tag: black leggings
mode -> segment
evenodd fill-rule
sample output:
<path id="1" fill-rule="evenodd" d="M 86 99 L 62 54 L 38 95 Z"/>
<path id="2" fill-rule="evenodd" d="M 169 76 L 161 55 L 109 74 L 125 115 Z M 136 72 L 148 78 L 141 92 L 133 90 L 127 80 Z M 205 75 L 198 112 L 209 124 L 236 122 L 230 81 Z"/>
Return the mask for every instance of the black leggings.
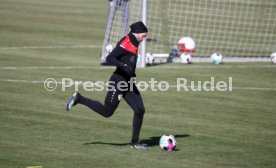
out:
<path id="1" fill-rule="evenodd" d="M 123 76 L 117 74 L 113 74 L 110 79 L 110 82 L 108 87 L 109 89 L 106 96 L 104 105 L 101 103 L 97 101 L 81 96 L 80 95 L 79 103 L 84 105 L 88 107 L 99 114 L 105 117 L 109 117 L 112 116 L 118 106 L 120 102 L 120 97 L 123 97 L 128 104 L 132 109 L 134 111 L 133 124 L 132 139 L 131 143 L 137 143 L 139 139 L 139 136 L 141 128 L 143 122 L 143 118 L 145 110 L 142 98 L 135 84 L 131 85 L 134 87 L 128 87 L 127 91 L 126 92 L 124 87 L 124 91 L 120 90 L 117 86 L 118 83 L 122 81 L 127 82 Z"/>

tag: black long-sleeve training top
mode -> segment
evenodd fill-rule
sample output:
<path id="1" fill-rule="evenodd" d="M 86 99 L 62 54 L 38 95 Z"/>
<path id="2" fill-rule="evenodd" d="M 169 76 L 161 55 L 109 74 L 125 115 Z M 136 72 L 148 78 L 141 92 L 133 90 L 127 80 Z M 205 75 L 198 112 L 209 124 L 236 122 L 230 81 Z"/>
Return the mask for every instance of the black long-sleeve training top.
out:
<path id="1" fill-rule="evenodd" d="M 114 73 L 124 76 L 126 79 L 130 79 L 131 77 L 135 77 L 136 75 L 135 73 L 137 60 L 138 54 L 138 48 L 139 42 L 136 38 L 132 33 L 130 33 L 127 35 L 118 42 L 116 46 L 108 56 L 107 55 L 106 61 L 111 65 L 113 65 L 117 67 Z M 128 71 L 125 70 L 125 66 L 128 66 Z"/>

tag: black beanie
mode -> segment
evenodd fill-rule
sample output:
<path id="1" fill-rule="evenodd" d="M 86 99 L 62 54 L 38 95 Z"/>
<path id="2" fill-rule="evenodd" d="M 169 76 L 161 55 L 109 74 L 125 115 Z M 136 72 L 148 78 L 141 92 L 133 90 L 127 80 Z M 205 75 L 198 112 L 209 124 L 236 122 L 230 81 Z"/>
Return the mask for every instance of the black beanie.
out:
<path id="1" fill-rule="evenodd" d="M 143 22 L 139 21 L 140 22 L 133 23 L 130 27 L 132 33 L 143 33 L 148 32 L 148 30 L 146 26 L 145 26 Z"/>

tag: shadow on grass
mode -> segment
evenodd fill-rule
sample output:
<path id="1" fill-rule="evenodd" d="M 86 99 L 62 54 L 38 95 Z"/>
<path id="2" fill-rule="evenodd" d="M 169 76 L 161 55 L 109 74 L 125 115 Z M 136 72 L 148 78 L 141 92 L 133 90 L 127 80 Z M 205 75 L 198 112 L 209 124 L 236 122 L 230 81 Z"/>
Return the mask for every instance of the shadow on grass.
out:
<path id="1" fill-rule="evenodd" d="M 91 142 L 89 143 L 85 143 L 82 145 L 92 145 L 96 144 L 101 145 L 105 145 L 120 146 L 125 146 L 130 144 L 128 143 L 115 143 L 101 142 Z"/>
<path id="2" fill-rule="evenodd" d="M 141 144 L 146 144 L 150 147 L 157 146 L 159 146 L 159 141 L 161 137 L 160 136 L 156 136 L 154 137 L 150 137 L 149 139 L 145 139 L 140 141 Z M 182 134 L 184 135 L 175 135 L 173 136 L 177 139 L 176 140 L 179 138 L 183 138 L 190 137 L 190 135 L 186 134 Z"/>
<path id="3" fill-rule="evenodd" d="M 159 145 L 160 136 L 156 136 L 152 137 L 148 138 L 150 139 L 145 139 L 140 141 L 141 144 L 145 144 L 150 147 L 156 146 L 160 146 Z M 106 145 L 121 146 L 125 146 L 130 144 L 128 143 L 117 143 L 101 142 L 88 142 L 90 143 L 85 143 L 82 145 L 92 145 L 97 144 L 102 145 Z M 174 135 L 176 139 L 181 138 L 186 138 L 191 136 L 188 134 L 184 134 L 182 135 Z"/>

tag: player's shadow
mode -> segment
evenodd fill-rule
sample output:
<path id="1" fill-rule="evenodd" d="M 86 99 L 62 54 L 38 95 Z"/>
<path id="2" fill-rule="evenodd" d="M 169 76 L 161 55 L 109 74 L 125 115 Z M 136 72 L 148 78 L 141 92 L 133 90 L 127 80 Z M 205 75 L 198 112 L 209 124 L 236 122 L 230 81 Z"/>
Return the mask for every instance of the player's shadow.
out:
<path id="1" fill-rule="evenodd" d="M 156 146 L 160 146 L 159 145 L 160 136 L 153 136 L 155 137 L 151 137 L 148 139 L 144 139 L 140 141 L 141 144 L 145 144 L 150 147 Z M 101 142 L 88 142 L 90 143 L 85 143 L 82 145 L 92 145 L 96 144 L 103 145 L 121 146 L 125 146 L 130 144 L 128 143 L 117 143 Z M 190 136 L 189 134 L 184 134 L 182 135 L 174 135 L 174 136 L 176 139 L 181 138 L 191 137 Z"/>
<path id="2" fill-rule="evenodd" d="M 105 145 L 120 146 L 125 146 L 130 144 L 128 143 L 116 143 L 102 142 L 88 142 L 90 143 L 85 143 L 82 145 L 92 145 L 96 144 L 101 145 Z"/>
<path id="3" fill-rule="evenodd" d="M 145 139 L 140 141 L 141 144 L 146 144 L 150 147 L 157 146 L 159 146 L 159 141 L 161 137 L 159 136 L 155 136 L 153 137 L 148 138 L 150 139 Z M 183 138 L 190 137 L 190 136 L 189 134 L 185 134 L 181 135 L 177 134 L 179 135 L 175 135 L 173 136 L 177 139 L 176 140 L 179 138 Z"/>

